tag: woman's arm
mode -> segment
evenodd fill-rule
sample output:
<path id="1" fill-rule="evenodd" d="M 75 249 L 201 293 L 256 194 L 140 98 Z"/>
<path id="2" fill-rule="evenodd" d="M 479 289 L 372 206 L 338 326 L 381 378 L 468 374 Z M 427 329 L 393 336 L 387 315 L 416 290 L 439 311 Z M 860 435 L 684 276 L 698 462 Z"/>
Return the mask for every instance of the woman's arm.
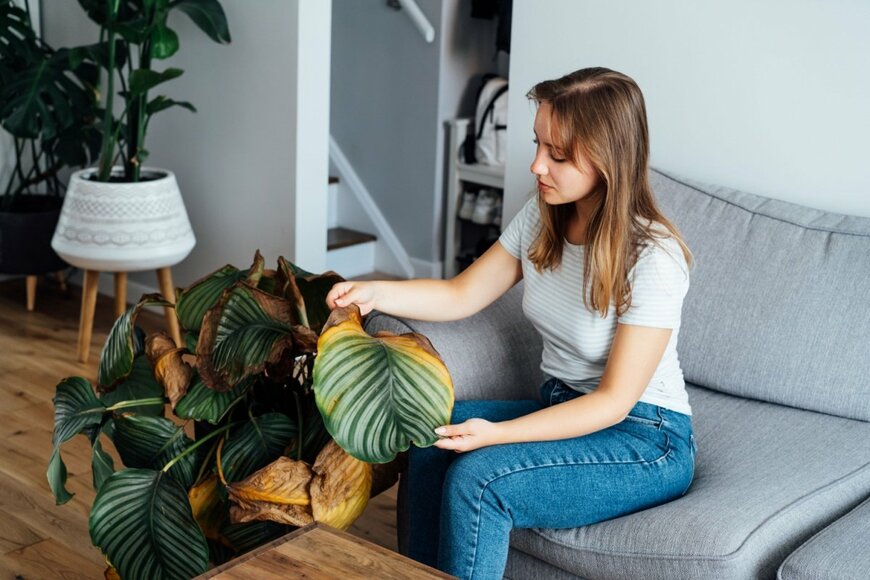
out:
<path id="1" fill-rule="evenodd" d="M 444 426 L 443 438 L 434 444 L 438 447 L 462 452 L 493 444 L 556 440 L 576 437 L 599 431 L 622 421 L 637 402 L 651 379 L 663 355 L 671 335 L 671 329 L 618 324 L 604 373 L 597 389 L 593 392 L 561 404 L 551 406 L 519 418 L 503 422 L 493 423 L 480 419 L 471 419 L 461 424 Z"/>
<path id="2" fill-rule="evenodd" d="M 508 253 L 497 241 L 472 265 L 457 276 L 449 280 L 422 279 L 401 281 L 350 281 L 336 284 L 327 295 L 326 301 L 330 309 L 357 303 L 363 315 L 375 309 L 394 316 L 429 321 L 446 321 L 462 319 L 485 308 L 518 282 L 523 277 L 520 261 Z"/>

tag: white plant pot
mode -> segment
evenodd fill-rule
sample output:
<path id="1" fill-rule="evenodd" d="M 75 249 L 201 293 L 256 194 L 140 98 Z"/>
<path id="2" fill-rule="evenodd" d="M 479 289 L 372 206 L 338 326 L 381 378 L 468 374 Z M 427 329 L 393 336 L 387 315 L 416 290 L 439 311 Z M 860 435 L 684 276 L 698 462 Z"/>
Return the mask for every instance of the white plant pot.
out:
<path id="1" fill-rule="evenodd" d="M 96 173 L 96 169 L 90 168 L 72 173 L 51 246 L 66 262 L 82 269 L 111 272 L 127 272 L 156 269 L 175 265 L 188 256 L 195 244 L 195 239 L 174 174 L 169 171 L 152 168 L 142 168 L 141 177 L 154 176 L 158 178 L 132 183 L 91 181 L 88 177 Z M 124 169 L 116 166 L 111 174 L 120 175 Z"/>

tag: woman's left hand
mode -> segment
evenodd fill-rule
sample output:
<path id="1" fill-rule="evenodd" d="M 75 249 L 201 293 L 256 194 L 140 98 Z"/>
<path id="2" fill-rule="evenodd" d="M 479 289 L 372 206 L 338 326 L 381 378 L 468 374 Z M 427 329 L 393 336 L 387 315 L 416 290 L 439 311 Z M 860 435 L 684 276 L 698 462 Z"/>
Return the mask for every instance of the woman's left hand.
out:
<path id="1" fill-rule="evenodd" d="M 458 453 L 469 451 L 483 447 L 501 443 L 501 427 L 498 423 L 494 423 L 480 418 L 471 418 L 462 423 L 440 427 L 435 432 L 443 438 L 433 443 L 436 447 L 447 450 L 452 450 Z"/>

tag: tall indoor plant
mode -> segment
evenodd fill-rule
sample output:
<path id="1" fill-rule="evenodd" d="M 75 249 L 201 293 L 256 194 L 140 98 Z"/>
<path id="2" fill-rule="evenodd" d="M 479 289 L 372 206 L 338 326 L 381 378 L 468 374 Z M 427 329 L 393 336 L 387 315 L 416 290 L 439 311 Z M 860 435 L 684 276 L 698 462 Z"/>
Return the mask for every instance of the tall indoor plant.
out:
<path id="1" fill-rule="evenodd" d="M 0 125 L 11 136 L 14 159 L 11 171 L 0 185 L 0 273 L 35 275 L 64 268 L 65 264 L 49 246 L 59 214 L 65 187 L 59 172 L 67 167 L 84 167 L 97 158 L 101 141 L 95 122 L 100 113 L 96 97 L 97 66 L 78 58 L 68 49 L 55 50 L 40 38 L 31 16 L 30 3 L 26 0 L 19 6 L 9 0 L 0 0 Z"/>
<path id="2" fill-rule="evenodd" d="M 251 267 L 243 271 L 228 265 L 178 292 L 176 311 L 187 345 L 178 349 L 163 333 L 146 337 L 134 324 L 142 306 L 166 304 L 161 297 L 147 295 L 116 321 L 102 351 L 96 392 L 84 377 L 65 378 L 56 386 L 54 447 L 47 476 L 58 503 L 70 500 L 60 445 L 80 433 L 91 441 L 93 484 L 97 492 L 89 517 L 90 537 L 124 578 L 188 578 L 288 531 L 316 520 L 345 529 L 364 510 L 368 498 L 392 484 L 377 481 L 381 470 L 412 443 L 426 447 L 438 439 L 433 428 L 449 421 L 455 395 L 447 369 L 426 338 L 416 334 L 367 336 L 357 306 L 329 311 L 325 303 L 326 292 L 341 278 L 331 272 L 313 276 L 280 258 L 276 270 L 267 270 L 258 252 Z M 102 446 L 110 440 L 125 466 L 118 470 Z M 183 421 L 196 422 L 195 437 L 191 439 Z"/>

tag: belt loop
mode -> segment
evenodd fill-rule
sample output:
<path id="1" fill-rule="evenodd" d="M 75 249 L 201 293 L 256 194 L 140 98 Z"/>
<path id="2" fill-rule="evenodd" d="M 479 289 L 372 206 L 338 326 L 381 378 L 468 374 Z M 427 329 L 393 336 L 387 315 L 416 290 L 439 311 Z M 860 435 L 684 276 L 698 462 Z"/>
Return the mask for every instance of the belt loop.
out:
<path id="1" fill-rule="evenodd" d="M 657 429 L 660 431 L 666 422 L 663 416 L 662 410 L 662 406 L 656 405 L 656 409 L 657 415 L 659 420 Z"/>

